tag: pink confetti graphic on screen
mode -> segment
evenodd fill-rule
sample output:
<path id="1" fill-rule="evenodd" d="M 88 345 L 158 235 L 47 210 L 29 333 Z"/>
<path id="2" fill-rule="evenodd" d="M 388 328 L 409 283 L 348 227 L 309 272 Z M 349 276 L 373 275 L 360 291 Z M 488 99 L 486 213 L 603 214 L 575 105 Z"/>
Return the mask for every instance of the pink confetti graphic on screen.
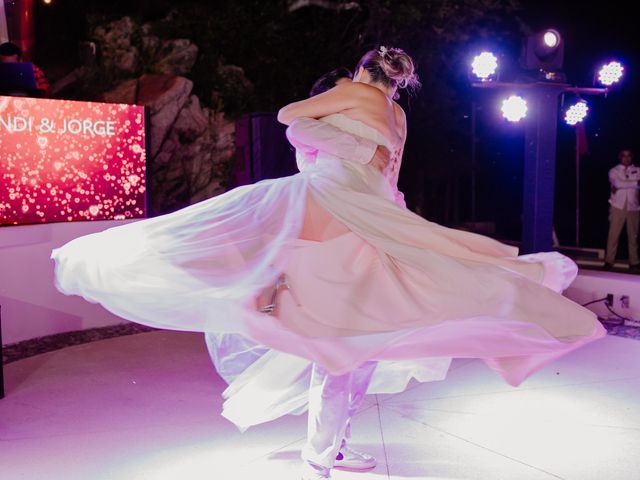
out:
<path id="1" fill-rule="evenodd" d="M 146 216 L 145 189 L 146 158 L 144 106 L 0 96 L 0 176 L 2 183 L 0 190 L 0 224 L 8 225 L 52 222 L 138 218 Z"/>

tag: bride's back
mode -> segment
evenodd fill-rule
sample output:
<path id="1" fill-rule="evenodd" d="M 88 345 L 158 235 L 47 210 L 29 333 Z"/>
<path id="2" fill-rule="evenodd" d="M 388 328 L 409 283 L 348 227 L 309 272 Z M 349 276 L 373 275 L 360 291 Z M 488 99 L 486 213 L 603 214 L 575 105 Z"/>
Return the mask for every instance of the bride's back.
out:
<path id="1" fill-rule="evenodd" d="M 406 136 L 406 121 L 404 112 L 400 106 L 395 102 L 387 97 L 380 89 L 362 82 L 353 82 L 349 88 L 350 92 L 344 92 L 347 94 L 352 93 L 354 100 L 353 106 L 340 112 L 348 117 L 361 122 L 375 129 L 383 135 L 389 142 L 390 146 L 397 147 L 402 145 Z"/>

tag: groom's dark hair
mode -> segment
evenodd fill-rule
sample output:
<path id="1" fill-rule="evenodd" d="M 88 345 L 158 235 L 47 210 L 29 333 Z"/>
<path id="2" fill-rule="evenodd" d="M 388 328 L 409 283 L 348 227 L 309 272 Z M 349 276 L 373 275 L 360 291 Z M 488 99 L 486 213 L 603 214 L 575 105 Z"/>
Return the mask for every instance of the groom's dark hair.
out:
<path id="1" fill-rule="evenodd" d="M 327 73 L 320 77 L 313 85 L 309 94 L 310 97 L 320 94 L 335 87 L 337 81 L 343 78 L 352 79 L 353 75 L 350 70 L 345 67 L 340 67 Z"/>

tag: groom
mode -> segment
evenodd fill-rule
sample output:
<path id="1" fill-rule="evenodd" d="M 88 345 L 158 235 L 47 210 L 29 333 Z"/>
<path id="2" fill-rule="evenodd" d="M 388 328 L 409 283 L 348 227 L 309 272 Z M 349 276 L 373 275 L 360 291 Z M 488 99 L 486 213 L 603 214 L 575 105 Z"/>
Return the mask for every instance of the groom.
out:
<path id="1" fill-rule="evenodd" d="M 347 468 L 353 470 L 365 470 L 375 467 L 377 461 L 370 455 L 353 450 L 346 444 L 350 437 L 351 420 L 361 405 L 378 362 L 369 361 L 352 371 L 338 376 L 331 375 L 322 367 L 314 362 L 312 368 L 309 395 L 307 441 L 300 454 L 304 462 L 302 480 L 329 478 L 330 468 Z M 314 162 L 319 150 L 343 159 L 372 165 L 383 173 L 390 161 L 390 153 L 387 148 L 368 139 L 352 135 L 323 121 L 309 118 L 301 118 L 293 121 L 287 129 L 287 138 L 296 149 L 296 161 L 300 171 Z M 310 96 L 318 95 L 343 82 L 351 81 L 352 75 L 345 67 L 326 74 L 317 80 L 310 92 Z M 402 207 L 406 207 L 403 196 L 396 188 L 395 199 Z"/>
<path id="2" fill-rule="evenodd" d="M 352 450 L 347 444 L 350 437 L 351 420 L 361 405 L 377 365 L 376 361 L 369 361 L 349 373 L 338 376 L 329 375 L 319 364 L 312 364 L 308 406 L 308 430 L 307 441 L 300 454 L 303 460 L 303 480 L 329 478 L 330 468 L 347 468 L 351 470 L 367 470 L 376 466 L 376 460 L 372 456 Z M 371 165 L 383 173 L 390 162 L 390 153 L 387 148 L 368 139 L 352 135 L 323 121 L 309 118 L 301 118 L 292 122 L 287 131 L 287 137 L 296 150 L 296 161 L 300 170 L 315 162 L 318 151 L 322 151 L 343 159 Z M 235 334 L 223 335 L 205 334 L 205 340 L 212 360 L 218 371 L 229 384 L 239 372 L 249 366 L 267 351 L 248 339 L 240 338 Z M 345 67 L 326 74 L 315 83 L 311 91 L 310 96 L 318 95 L 342 82 L 351 81 L 351 73 Z M 405 208 L 403 196 L 396 188 L 395 201 Z M 231 358 L 230 366 L 225 365 L 225 355 Z M 234 352 L 229 356 L 229 348 Z"/>

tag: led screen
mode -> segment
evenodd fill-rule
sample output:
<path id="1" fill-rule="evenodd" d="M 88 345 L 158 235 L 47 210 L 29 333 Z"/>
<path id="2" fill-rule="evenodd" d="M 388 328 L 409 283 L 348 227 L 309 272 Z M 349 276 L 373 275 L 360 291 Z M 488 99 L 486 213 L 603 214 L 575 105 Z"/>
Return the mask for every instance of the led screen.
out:
<path id="1" fill-rule="evenodd" d="M 0 224 L 7 225 L 76 221 L 138 218 L 146 215 L 146 185 L 145 112 L 142 106 L 0 96 Z"/>

